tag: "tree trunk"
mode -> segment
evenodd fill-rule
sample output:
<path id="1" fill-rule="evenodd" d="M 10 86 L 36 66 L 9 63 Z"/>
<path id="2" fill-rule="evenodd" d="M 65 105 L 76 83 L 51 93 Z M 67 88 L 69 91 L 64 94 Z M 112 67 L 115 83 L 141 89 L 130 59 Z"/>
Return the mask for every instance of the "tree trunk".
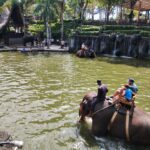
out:
<path id="1" fill-rule="evenodd" d="M 83 10 L 84 5 L 84 1 L 82 0 L 79 4 L 80 8 L 79 13 L 79 19 L 82 20 Z"/>
<path id="2" fill-rule="evenodd" d="M 85 4 L 83 8 L 83 12 L 82 16 L 83 14 L 82 18 L 84 21 L 85 17 L 85 12 L 87 8 L 88 4 L 88 0 L 86 0 Z"/>
<path id="3" fill-rule="evenodd" d="M 109 21 L 110 11 L 110 7 L 108 5 L 106 12 L 106 23 L 110 22 Z"/>
<path id="4" fill-rule="evenodd" d="M 61 11 L 60 15 L 61 27 L 61 41 L 63 41 L 64 37 L 64 0 L 61 2 Z"/>
<path id="5" fill-rule="evenodd" d="M 92 20 L 94 20 L 94 6 L 92 2 Z"/>
<path id="6" fill-rule="evenodd" d="M 122 23 L 123 18 L 122 20 L 123 16 L 123 8 L 121 3 L 120 8 L 120 20 L 119 18 L 120 21 L 118 22 Z"/>
<path id="7" fill-rule="evenodd" d="M 133 10 L 135 3 L 136 5 L 137 0 L 130 0 L 130 7 L 131 11 L 129 15 L 129 23 L 132 24 L 134 16 Z"/>

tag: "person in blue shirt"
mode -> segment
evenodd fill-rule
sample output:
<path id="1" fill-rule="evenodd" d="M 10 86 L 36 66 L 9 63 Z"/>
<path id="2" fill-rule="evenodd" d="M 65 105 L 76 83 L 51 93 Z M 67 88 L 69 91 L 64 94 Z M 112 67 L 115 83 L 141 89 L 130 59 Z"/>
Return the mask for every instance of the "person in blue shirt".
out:
<path id="1" fill-rule="evenodd" d="M 136 94 L 138 92 L 138 88 L 137 85 L 133 82 L 135 82 L 134 79 L 130 78 L 129 77 L 128 82 L 129 88 Z"/>
<path id="2" fill-rule="evenodd" d="M 131 102 L 134 95 L 133 91 L 131 90 L 129 85 L 124 85 L 124 89 L 123 94 L 124 98 L 129 102 Z"/>

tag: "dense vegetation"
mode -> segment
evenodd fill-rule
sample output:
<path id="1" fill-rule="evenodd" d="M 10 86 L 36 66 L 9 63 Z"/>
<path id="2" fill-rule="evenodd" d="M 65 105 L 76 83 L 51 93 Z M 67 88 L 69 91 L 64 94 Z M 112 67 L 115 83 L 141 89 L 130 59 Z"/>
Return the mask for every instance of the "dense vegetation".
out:
<path id="1" fill-rule="evenodd" d="M 24 15 L 24 16 L 29 17 L 30 15 L 30 19 L 27 22 L 28 26 L 26 30 L 32 34 L 36 34 L 40 32 L 44 32 L 46 35 L 46 28 L 49 26 L 53 38 L 67 38 L 71 35 L 75 33 L 87 35 L 97 35 L 101 33 L 113 33 L 136 34 L 140 34 L 144 36 L 150 36 L 150 27 L 142 27 L 131 25 L 107 25 L 105 24 L 109 24 L 110 16 L 110 15 L 114 10 L 117 6 L 119 10 L 118 15 L 117 17 L 116 15 L 117 22 L 118 20 L 122 20 L 124 16 L 123 12 L 127 12 L 129 14 L 131 10 L 123 8 L 122 9 L 122 4 L 123 4 L 125 0 L 1 0 L 0 3 L 0 8 L 4 7 L 8 3 L 12 2 L 13 5 L 13 3 L 17 3 L 21 8 Z M 97 24 L 93 25 L 94 20 L 95 8 L 98 10 L 98 13 L 101 13 L 100 9 L 101 10 L 106 12 L 104 18 L 104 24 Z M 90 22 L 86 20 L 86 17 L 85 17 L 87 13 L 91 14 L 92 17 Z M 136 0 L 130 0 L 131 6 L 132 9 L 134 5 L 135 4 Z M 135 10 L 134 14 L 136 15 L 138 14 Z"/>
<path id="2" fill-rule="evenodd" d="M 150 27 L 148 26 L 143 26 L 127 25 L 104 25 L 98 26 L 84 25 L 79 27 L 75 30 L 80 34 L 85 35 L 97 35 L 101 33 L 112 34 L 114 33 L 119 34 L 128 34 L 126 35 L 135 34 L 139 34 L 143 36 L 150 37 Z"/>

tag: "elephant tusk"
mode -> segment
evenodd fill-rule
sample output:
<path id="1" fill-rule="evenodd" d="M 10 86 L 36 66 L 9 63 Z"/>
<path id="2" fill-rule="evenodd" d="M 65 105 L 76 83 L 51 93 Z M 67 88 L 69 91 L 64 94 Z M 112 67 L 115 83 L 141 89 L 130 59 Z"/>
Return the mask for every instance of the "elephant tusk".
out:
<path id="1" fill-rule="evenodd" d="M 118 113 L 118 111 L 115 111 L 113 115 L 107 128 L 108 130 L 109 132 L 115 119 Z"/>
<path id="2" fill-rule="evenodd" d="M 130 114 L 129 110 L 127 110 L 126 115 L 126 121 L 125 126 L 125 130 L 127 141 L 130 141 L 129 130 L 129 114 L 130 116 L 129 112 Z"/>

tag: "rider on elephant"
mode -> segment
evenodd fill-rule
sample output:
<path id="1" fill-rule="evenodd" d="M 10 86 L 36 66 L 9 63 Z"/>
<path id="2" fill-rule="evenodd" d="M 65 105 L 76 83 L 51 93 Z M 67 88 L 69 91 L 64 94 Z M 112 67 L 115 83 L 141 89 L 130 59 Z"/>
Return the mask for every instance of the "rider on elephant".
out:
<path id="1" fill-rule="evenodd" d="M 101 80 L 97 80 L 98 87 L 98 91 L 96 95 L 95 93 L 93 96 L 93 99 L 92 99 L 87 102 L 87 98 L 88 99 L 90 98 L 85 96 L 80 104 L 80 114 L 83 110 L 84 108 L 85 110 L 84 106 L 88 104 L 88 106 L 89 112 L 81 115 L 79 122 L 85 121 L 84 120 L 86 115 L 88 114 L 88 116 L 91 116 L 94 111 L 94 109 L 96 105 L 97 104 L 104 101 L 106 98 L 106 94 L 108 91 L 107 86 L 103 84 L 102 84 Z"/>
<path id="2" fill-rule="evenodd" d="M 132 108 L 136 107 L 135 106 L 134 100 L 135 98 L 135 94 L 137 93 L 138 89 L 135 83 L 134 84 L 134 79 L 130 78 L 128 80 L 128 84 L 126 84 L 117 90 L 112 97 L 113 98 L 111 102 L 110 100 L 110 103 L 115 103 L 117 101 L 121 102 L 121 104 L 125 104 L 126 106 L 130 106 L 129 109 Z"/>
<path id="3" fill-rule="evenodd" d="M 96 105 L 98 103 L 105 100 L 106 99 L 106 95 L 108 91 L 108 89 L 106 85 L 104 84 L 102 84 L 101 80 L 97 80 L 98 88 L 97 97 L 92 103 L 92 107 L 91 111 L 93 112 Z"/>
<path id="4" fill-rule="evenodd" d="M 134 79 L 130 78 L 128 80 L 128 84 L 131 90 L 136 94 L 138 90 L 138 88 L 136 84 L 133 82 L 135 82 Z"/>
<path id="5" fill-rule="evenodd" d="M 82 43 L 81 48 L 81 50 L 85 51 L 86 49 L 87 51 L 87 45 L 86 47 L 85 43 Z"/>

